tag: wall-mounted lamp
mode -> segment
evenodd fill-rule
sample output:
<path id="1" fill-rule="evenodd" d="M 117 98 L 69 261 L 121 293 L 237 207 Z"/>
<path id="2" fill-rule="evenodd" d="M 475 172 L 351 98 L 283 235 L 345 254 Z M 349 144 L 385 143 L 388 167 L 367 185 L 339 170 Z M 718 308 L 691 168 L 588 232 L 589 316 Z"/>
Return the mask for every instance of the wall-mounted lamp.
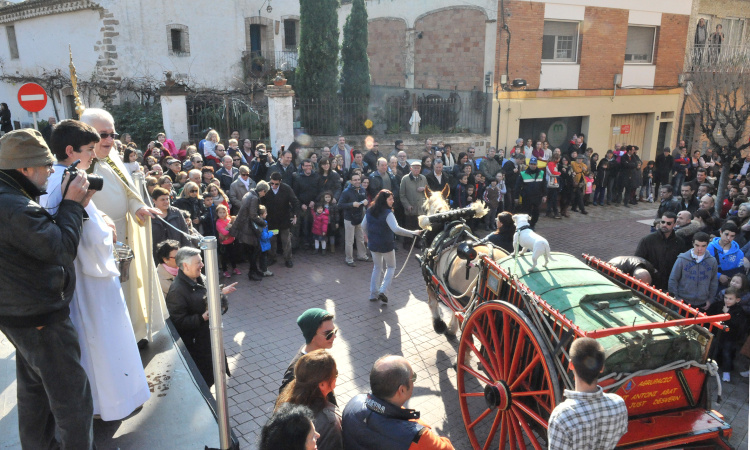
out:
<path id="1" fill-rule="evenodd" d="M 422 39 L 423 37 L 423 32 L 421 31 L 417 33 L 417 37 L 418 39 Z"/>

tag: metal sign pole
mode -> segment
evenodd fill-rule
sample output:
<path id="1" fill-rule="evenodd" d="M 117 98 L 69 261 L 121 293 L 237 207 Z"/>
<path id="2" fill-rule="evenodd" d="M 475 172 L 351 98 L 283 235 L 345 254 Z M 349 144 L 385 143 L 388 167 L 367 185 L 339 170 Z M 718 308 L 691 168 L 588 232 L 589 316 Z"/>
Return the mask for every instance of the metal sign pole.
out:
<path id="1" fill-rule="evenodd" d="M 208 307 L 214 377 L 220 440 L 220 448 L 225 450 L 231 448 L 231 439 L 227 399 L 225 368 L 225 356 L 223 340 L 221 305 L 219 286 L 218 257 L 218 243 L 216 237 L 204 237 L 200 247 L 204 251 L 205 261 L 205 269 L 207 280 Z"/>
<path id="2" fill-rule="evenodd" d="M 33 112 L 32 115 L 33 119 L 33 123 L 34 129 L 38 131 L 37 113 L 35 112 Z"/>

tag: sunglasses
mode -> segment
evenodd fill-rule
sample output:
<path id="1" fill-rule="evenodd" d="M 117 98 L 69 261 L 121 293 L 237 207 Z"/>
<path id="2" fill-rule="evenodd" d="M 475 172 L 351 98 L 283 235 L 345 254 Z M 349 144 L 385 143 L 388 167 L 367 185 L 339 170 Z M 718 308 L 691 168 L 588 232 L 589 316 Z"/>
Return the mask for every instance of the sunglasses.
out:
<path id="1" fill-rule="evenodd" d="M 325 336 L 326 340 L 331 340 L 336 334 L 337 336 L 338 328 L 335 328 L 325 333 Z"/>
<path id="2" fill-rule="evenodd" d="M 270 182 L 269 184 L 272 186 L 279 186 L 280 184 L 280 182 Z"/>
<path id="3" fill-rule="evenodd" d="M 239 161 L 240 161 L 239 157 L 238 159 L 233 159 L 233 161 L 236 161 L 234 162 Z"/>
<path id="4" fill-rule="evenodd" d="M 196 189 L 192 190 L 191 189 L 190 193 L 196 193 L 200 192 Z"/>
<path id="5" fill-rule="evenodd" d="M 671 225 L 675 222 L 671 221 L 666 221 L 662 220 L 661 222 L 660 220 L 661 224 L 669 225 Z"/>
<path id="6" fill-rule="evenodd" d="M 240 173 L 240 175 L 244 177 L 245 176 L 249 176 L 249 173 Z"/>
<path id="7" fill-rule="evenodd" d="M 106 139 L 110 137 L 112 137 L 112 139 L 117 139 L 121 136 L 119 134 L 115 133 L 99 133 L 101 139 Z"/>

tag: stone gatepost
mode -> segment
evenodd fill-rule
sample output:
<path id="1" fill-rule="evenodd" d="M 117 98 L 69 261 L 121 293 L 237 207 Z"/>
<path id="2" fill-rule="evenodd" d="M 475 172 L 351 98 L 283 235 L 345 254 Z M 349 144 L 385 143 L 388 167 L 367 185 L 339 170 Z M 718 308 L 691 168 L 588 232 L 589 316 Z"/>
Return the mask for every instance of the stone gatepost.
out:
<path id="1" fill-rule="evenodd" d="M 293 98 L 295 94 L 291 86 L 286 84 L 286 80 L 278 76 L 273 85 L 268 85 L 265 94 L 268 99 L 269 111 L 270 145 L 272 153 L 276 157 L 282 145 L 288 147 L 295 139 L 293 129 Z"/>
<path id="2" fill-rule="evenodd" d="M 175 142 L 178 148 L 182 142 L 189 141 L 188 118 L 186 100 L 187 90 L 185 86 L 180 83 L 175 82 L 171 77 L 171 73 L 169 71 L 166 75 L 165 86 L 159 90 L 160 99 L 162 111 L 164 131 L 167 137 Z"/>

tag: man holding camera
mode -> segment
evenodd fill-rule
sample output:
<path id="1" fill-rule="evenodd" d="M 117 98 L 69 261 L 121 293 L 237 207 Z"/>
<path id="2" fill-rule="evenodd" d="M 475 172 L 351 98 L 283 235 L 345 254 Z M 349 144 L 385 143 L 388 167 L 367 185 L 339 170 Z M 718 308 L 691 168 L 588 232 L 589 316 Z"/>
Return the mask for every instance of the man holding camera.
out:
<path id="1" fill-rule="evenodd" d="M 90 449 L 93 445 L 93 409 L 90 385 L 80 362 L 81 353 L 76 332 L 69 317 L 69 305 L 76 285 L 74 263 L 82 229 L 84 210 L 94 191 L 88 191 L 89 183 L 85 174 L 72 180 L 59 205 L 55 219 L 34 200 L 45 192 L 48 178 L 56 170 L 52 167 L 56 161 L 39 132 L 31 129 L 22 129 L 7 133 L 0 140 L 0 225 L 0 236 L 0 329 L 16 349 L 16 355 L 19 437 L 23 448 L 65 448 Z M 60 442 L 55 442 L 56 427 L 59 431 Z M 69 177 L 66 173 L 62 181 L 67 185 Z"/>
<path id="2" fill-rule="evenodd" d="M 95 194 L 95 200 L 101 212 L 107 216 L 111 226 L 115 228 L 115 239 L 128 245 L 133 251 L 135 256 L 130 267 L 130 277 L 122 286 L 136 340 L 141 348 L 148 344 L 149 326 L 152 332 L 162 327 L 166 308 L 152 257 L 153 247 L 151 240 L 151 223 L 148 219 L 159 213 L 158 209 L 146 205 L 118 154 L 114 142 L 119 136 L 115 131 L 114 119 L 107 111 L 88 107 L 81 116 L 81 121 L 90 125 L 99 133 L 101 139 L 95 146 L 96 161 L 93 172 L 104 179 L 103 189 Z"/>

